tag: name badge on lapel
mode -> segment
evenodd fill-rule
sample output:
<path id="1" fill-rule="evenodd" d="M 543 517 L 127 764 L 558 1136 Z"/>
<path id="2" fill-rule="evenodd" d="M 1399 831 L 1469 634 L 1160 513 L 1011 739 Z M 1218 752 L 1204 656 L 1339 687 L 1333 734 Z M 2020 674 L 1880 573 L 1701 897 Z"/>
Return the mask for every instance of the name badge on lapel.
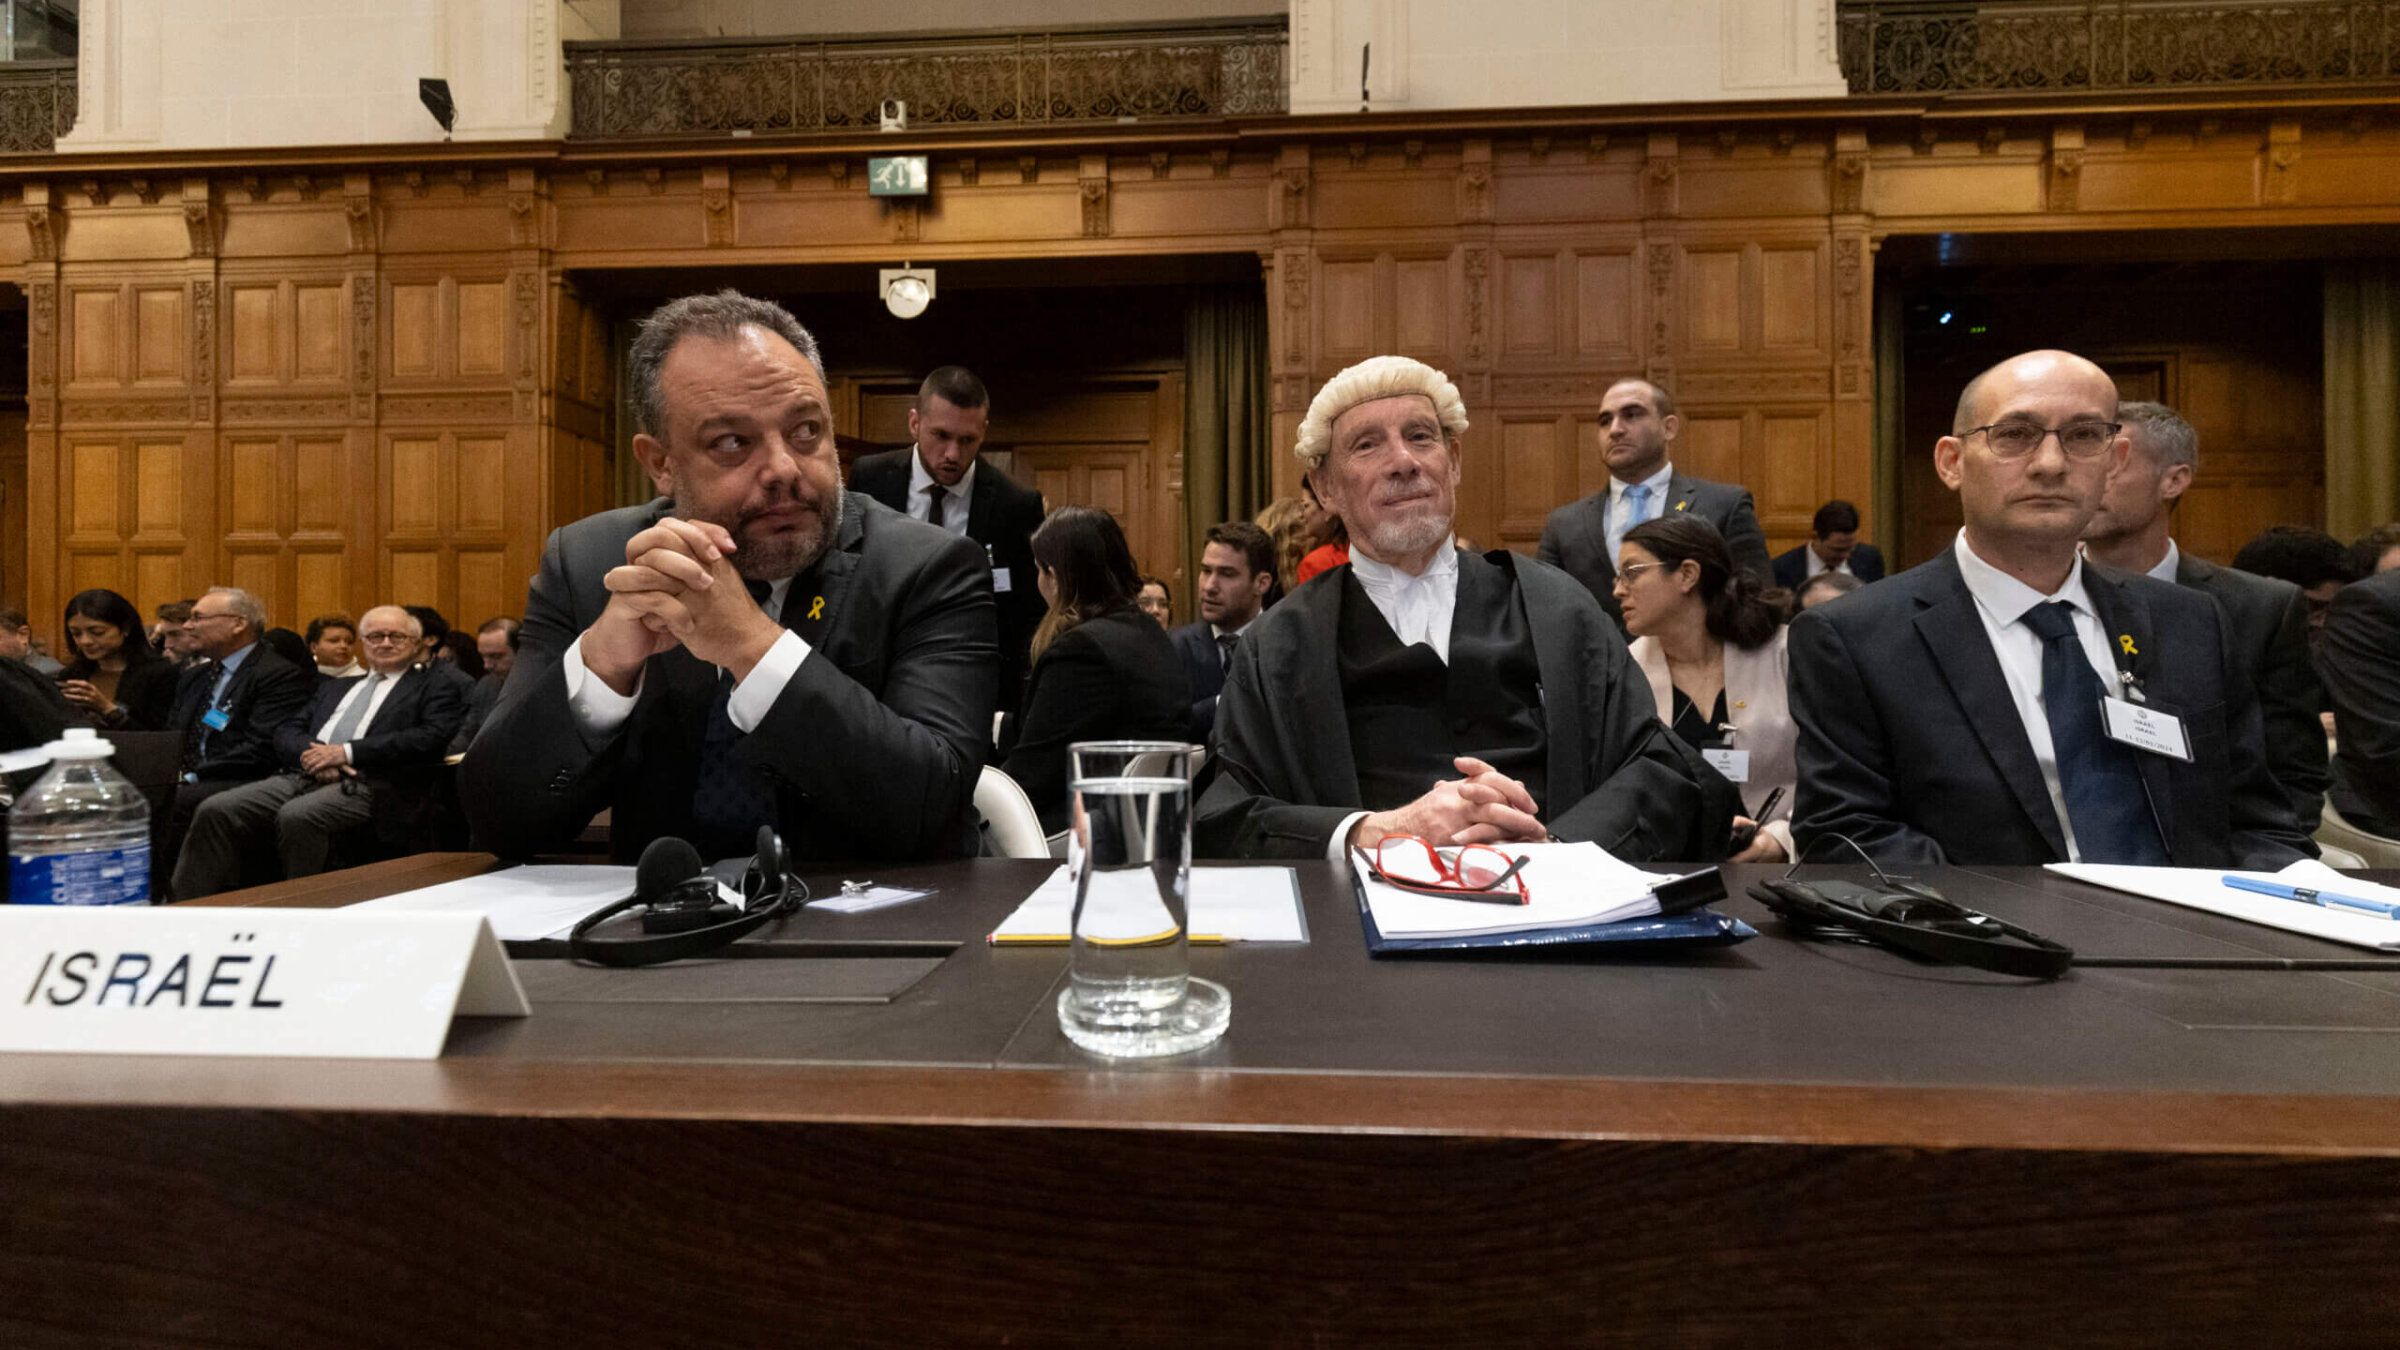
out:
<path id="1" fill-rule="evenodd" d="M 1712 768 L 1734 785 L 1747 783 L 1749 754 L 1747 750 L 1723 749 L 1703 749 L 1702 755 Z"/>
<path id="2" fill-rule="evenodd" d="M 1012 576 L 1009 568 L 1002 566 L 995 566 L 991 573 L 993 591 L 997 594 L 1006 594 L 1012 590 Z"/>
<path id="3" fill-rule="evenodd" d="M 213 730 L 223 730 L 229 725 L 230 719 L 228 713 L 222 709 L 212 708 L 205 713 L 201 719 L 204 725 Z"/>
<path id="4" fill-rule="evenodd" d="M 2189 763 L 2193 759 L 2183 725 L 2179 717 L 2156 707 L 2117 699 L 2102 698 L 2103 730 L 2110 739 L 2146 752 Z"/>

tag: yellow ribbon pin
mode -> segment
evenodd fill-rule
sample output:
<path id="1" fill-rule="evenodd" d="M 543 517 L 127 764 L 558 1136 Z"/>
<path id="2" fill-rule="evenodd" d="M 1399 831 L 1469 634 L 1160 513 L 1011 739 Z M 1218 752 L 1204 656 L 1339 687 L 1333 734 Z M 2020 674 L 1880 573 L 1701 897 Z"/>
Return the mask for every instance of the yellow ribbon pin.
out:
<path id="1" fill-rule="evenodd" d="M 1675 509 L 1678 511 L 1684 511 L 1688 510 L 1688 499 L 1683 501 L 1678 502 Z"/>
<path id="2" fill-rule="evenodd" d="M 810 620 L 817 620 L 821 618 L 825 600 L 821 595 L 814 598 L 811 607 L 805 616 Z"/>
<path id="3" fill-rule="evenodd" d="M 2119 642 L 2124 653 L 2129 656 L 2138 656 L 2138 651 L 2133 640 L 2130 635 L 2120 635 Z"/>

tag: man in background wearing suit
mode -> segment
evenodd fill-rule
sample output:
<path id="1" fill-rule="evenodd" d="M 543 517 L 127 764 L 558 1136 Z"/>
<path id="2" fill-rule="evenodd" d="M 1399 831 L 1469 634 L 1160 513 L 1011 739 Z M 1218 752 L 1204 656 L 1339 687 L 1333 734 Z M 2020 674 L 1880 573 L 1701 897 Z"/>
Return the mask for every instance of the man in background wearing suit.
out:
<path id="1" fill-rule="evenodd" d="M 1626 529 L 1669 512 L 1688 512 L 1716 526 L 1727 543 L 1735 569 L 1750 571 L 1763 582 L 1770 574 L 1770 562 L 1749 491 L 1737 485 L 1715 483 L 1676 473 L 1671 460 L 1672 441 L 1682 427 L 1672 395 L 1645 379 L 1627 378 L 1611 386 L 1604 394 L 1597 421 L 1611 480 L 1603 491 L 1553 510 L 1546 521 L 1537 552 L 1539 560 L 1561 568 L 1583 583 L 1620 627 L 1623 621 L 1614 589 L 1618 551 Z"/>
<path id="2" fill-rule="evenodd" d="M 2190 589 L 2085 565 L 2077 547 L 2111 472 L 2127 460 L 2113 382 L 2098 366 L 2069 352 L 2037 351 L 2009 359 L 1970 382 L 1934 455 L 1937 475 L 1961 497 L 1964 525 L 1954 545 L 1920 566 L 1795 618 L 1789 636 L 1792 705 L 1799 734 L 1795 834 L 1802 859 L 1848 857 L 1824 842 L 1840 834 L 1882 863 L 2024 865 L 2071 861 L 2275 869 L 2316 851 L 2296 826 L 2288 799 L 2267 771 L 2258 708 L 2243 659 L 2230 654 L 2218 605 Z M 2134 709 L 2136 694 L 2152 719 L 2176 717 L 2188 758 L 2133 747 L 2107 733 Z"/>
<path id="3" fill-rule="evenodd" d="M 275 738 L 282 726 L 306 707 L 314 688 L 316 675 L 283 659 L 260 641 L 267 626 L 264 608 L 249 592 L 233 587 L 213 587 L 195 601 L 187 624 L 198 661 L 182 673 L 176 695 L 174 722 L 184 735 L 183 772 L 172 803 L 155 870 L 159 876 L 174 878 L 182 845 L 196 812 L 209 797 L 274 774 L 280 764 Z"/>
<path id="4" fill-rule="evenodd" d="M 1214 727 L 1218 697 L 1239 636 L 1259 614 L 1277 578 L 1275 545 L 1264 529 L 1248 521 L 1221 522 L 1208 530 L 1201 560 L 1198 621 L 1173 630 L 1170 635 L 1187 671 L 1193 697 L 1189 735 L 1194 743 L 1206 744 Z"/>
<path id="5" fill-rule="evenodd" d="M 1880 580 L 1884 574 L 1884 562 L 1875 546 L 1857 542 L 1860 517 L 1855 505 L 1840 498 L 1826 502 L 1815 513 L 1812 524 L 1814 540 L 1775 557 L 1773 564 L 1774 585 L 1795 592 L 1810 578 L 1829 572 L 1853 576 L 1863 583 Z"/>
<path id="6" fill-rule="evenodd" d="M 2358 830 L 2400 841 L 2400 569 L 2390 569 L 2341 589 L 2329 607 L 2316 656 L 2337 725 L 2337 745 L 2331 798 L 2341 817 Z"/>
<path id="7" fill-rule="evenodd" d="M 759 826 L 775 825 L 795 857 L 920 859 L 970 854 L 977 841 L 971 795 L 989 746 L 996 651 L 989 570 L 981 548 L 844 490 L 816 340 L 782 307 L 727 291 L 672 301 L 644 321 L 628 359 L 640 430 L 632 447 L 663 497 L 647 505 L 602 512 L 553 532 L 527 601 L 516 662 L 495 710 L 462 762 L 461 797 L 478 848 L 520 857 L 570 841 L 603 806 L 612 806 L 611 854 L 629 863 L 656 837 L 683 837 L 709 859 L 750 854 Z"/>
<path id="8" fill-rule="evenodd" d="M 2290 799 L 2300 831 L 2315 834 L 2329 777 L 2325 739 L 2319 715 L 2323 696 L 2310 657 L 2307 598 L 2297 585 L 2222 567 L 2181 552 L 2171 534 L 2174 509 L 2196 474 L 2197 440 L 2194 429 L 2171 409 L 2154 401 L 2122 403 L 2117 414 L 2131 447 L 2125 466 L 2112 475 L 2084 539 L 2087 558 L 2126 573 L 2144 574 L 2210 595 L 2221 609 L 2231 653 L 2240 660 L 2255 689 L 2260 708 L 2269 770 Z"/>
<path id="9" fill-rule="evenodd" d="M 930 373 L 922 383 L 908 420 L 914 447 L 860 457 L 852 467 L 852 487 L 889 507 L 983 546 L 997 608 L 1000 653 L 999 708 L 1012 713 L 1019 708 L 1031 639 L 1044 613 L 1029 542 L 1045 515 L 1041 493 L 1018 484 L 996 466 L 980 462 L 979 452 L 988 428 L 990 399 L 983 381 L 961 366 L 942 366 Z"/>
<path id="10" fill-rule="evenodd" d="M 366 675 L 320 680 L 308 710 L 281 726 L 276 740 L 283 772 L 211 796 L 196 811 L 173 877 L 177 899 L 200 898 L 240 886 L 243 856 L 271 841 L 280 854 L 287 879 L 322 873 L 336 835 L 371 824 L 379 840 L 398 852 L 424 846 L 435 777 L 464 710 L 458 685 L 416 664 L 424 629 L 405 609 L 384 605 L 369 611 L 361 621 Z"/>

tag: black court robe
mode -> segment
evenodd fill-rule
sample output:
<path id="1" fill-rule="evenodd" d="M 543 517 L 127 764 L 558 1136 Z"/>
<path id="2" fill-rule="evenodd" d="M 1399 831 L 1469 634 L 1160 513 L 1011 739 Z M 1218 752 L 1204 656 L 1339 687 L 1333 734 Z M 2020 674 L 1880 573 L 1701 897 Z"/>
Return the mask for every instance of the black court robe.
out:
<path id="1" fill-rule="evenodd" d="M 1593 841 L 1625 860 L 1712 859 L 1723 855 L 1735 804 L 1732 789 L 1658 721 L 1647 686 L 1614 625 L 1580 583 L 1558 569 L 1503 551 L 1461 557 L 1461 568 L 1497 567 L 1519 591 L 1539 668 L 1547 736 L 1545 824 L 1559 839 Z M 1236 647 L 1219 702 L 1215 744 L 1196 818 L 1195 853 L 1210 857 L 1321 859 L 1336 827 L 1362 805 L 1336 653 L 1347 569 L 1344 565 L 1317 576 L 1254 622 Z"/>

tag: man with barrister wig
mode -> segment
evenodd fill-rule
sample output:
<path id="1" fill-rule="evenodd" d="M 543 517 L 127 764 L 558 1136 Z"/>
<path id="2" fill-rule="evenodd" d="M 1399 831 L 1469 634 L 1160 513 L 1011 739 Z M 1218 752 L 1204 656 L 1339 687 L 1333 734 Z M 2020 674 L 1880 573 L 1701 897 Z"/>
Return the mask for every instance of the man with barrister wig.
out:
<path id="1" fill-rule="evenodd" d="M 1457 387 L 1440 371 L 1405 357 L 1379 356 L 1342 371 L 1318 392 L 1298 432 L 1296 452 L 1318 496 L 1350 529 L 1351 560 L 1309 581 L 1254 623 L 1233 655 L 1219 703 L 1214 756 L 1197 814 L 1196 850 L 1210 856 L 1336 858 L 1397 835 L 1441 845 L 1589 839 L 1627 860 L 1715 858 L 1724 852 L 1734 803 L 1730 786 L 1665 730 L 1617 629 L 1586 589 L 1562 571 L 1503 550 L 1477 555 L 1452 543 L 1467 418 Z"/>

